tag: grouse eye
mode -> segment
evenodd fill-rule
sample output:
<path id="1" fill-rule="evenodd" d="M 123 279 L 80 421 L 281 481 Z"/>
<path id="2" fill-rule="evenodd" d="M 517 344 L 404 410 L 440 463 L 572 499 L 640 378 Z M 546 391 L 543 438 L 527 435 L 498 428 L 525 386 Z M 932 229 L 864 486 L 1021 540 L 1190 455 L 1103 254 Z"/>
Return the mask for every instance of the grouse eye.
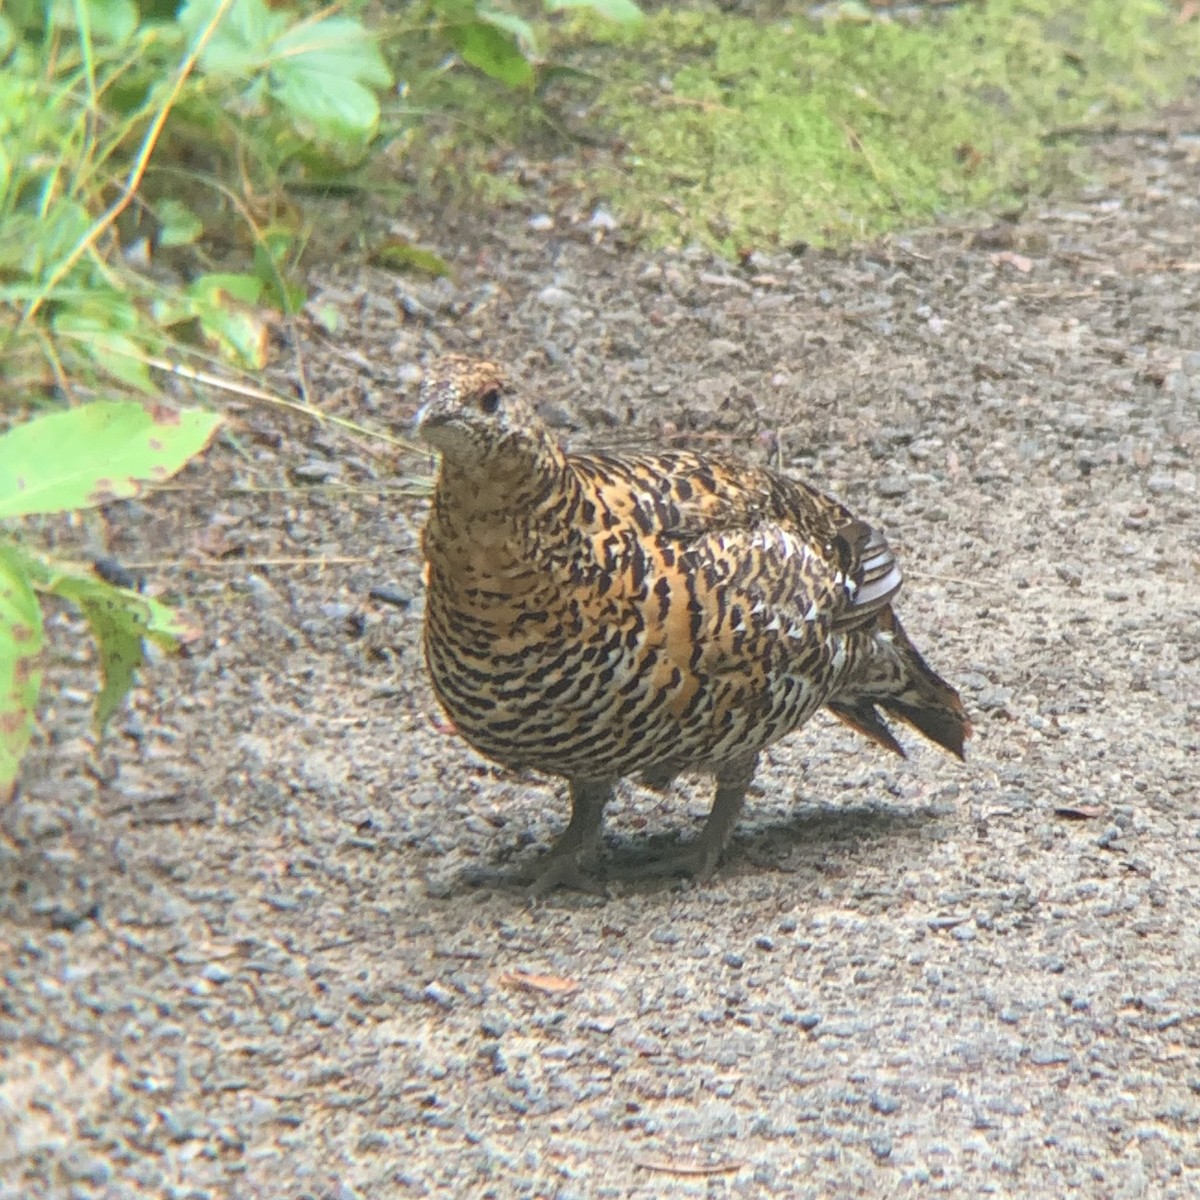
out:
<path id="1" fill-rule="evenodd" d="M 483 393 L 479 400 L 479 408 L 484 414 L 491 415 L 497 412 L 500 406 L 502 396 L 501 389 L 494 387 Z"/>

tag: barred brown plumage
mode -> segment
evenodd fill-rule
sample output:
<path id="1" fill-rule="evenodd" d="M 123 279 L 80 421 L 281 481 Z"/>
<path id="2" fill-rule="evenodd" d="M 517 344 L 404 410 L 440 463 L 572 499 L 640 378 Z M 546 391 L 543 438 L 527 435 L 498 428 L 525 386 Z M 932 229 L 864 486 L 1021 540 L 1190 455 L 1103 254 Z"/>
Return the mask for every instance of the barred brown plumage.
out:
<path id="1" fill-rule="evenodd" d="M 433 688 L 468 743 L 499 763 L 567 778 L 573 805 L 569 826 L 543 862 L 534 887 L 586 886 L 605 806 L 618 779 L 633 774 L 659 786 L 686 769 L 715 774 L 717 795 L 703 832 L 682 854 L 639 873 L 711 875 L 734 827 L 762 748 L 800 726 L 822 705 L 890 751 L 904 753 L 877 710 L 878 705 L 960 757 L 971 727 L 956 691 L 929 668 L 905 634 L 891 606 L 902 578 L 885 538 L 827 495 L 770 471 L 687 452 L 625 455 L 565 453 L 497 365 L 450 355 L 433 364 L 423 388 L 417 431 L 441 453 L 441 467 L 423 542 L 428 584 L 424 644 Z"/>

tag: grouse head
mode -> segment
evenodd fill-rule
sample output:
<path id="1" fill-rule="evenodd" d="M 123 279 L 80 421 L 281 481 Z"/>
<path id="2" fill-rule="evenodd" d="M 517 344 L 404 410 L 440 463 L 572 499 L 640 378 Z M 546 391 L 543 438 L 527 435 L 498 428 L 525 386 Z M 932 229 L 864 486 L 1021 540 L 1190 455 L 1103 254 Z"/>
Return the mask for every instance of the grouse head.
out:
<path id="1" fill-rule="evenodd" d="M 506 460 L 536 458 L 549 438 L 531 406 L 517 394 L 502 369 L 493 363 L 460 355 L 447 355 L 435 361 L 429 369 L 420 393 L 421 405 L 414 419 L 415 433 L 441 453 L 444 460 L 463 470 L 480 471 Z"/>

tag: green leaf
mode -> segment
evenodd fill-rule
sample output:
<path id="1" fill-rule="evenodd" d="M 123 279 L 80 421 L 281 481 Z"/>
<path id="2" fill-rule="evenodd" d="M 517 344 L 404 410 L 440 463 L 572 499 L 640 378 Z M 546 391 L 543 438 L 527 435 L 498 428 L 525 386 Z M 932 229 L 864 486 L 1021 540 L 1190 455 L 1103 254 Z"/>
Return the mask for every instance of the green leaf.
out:
<path id="1" fill-rule="evenodd" d="M 224 302 L 227 296 L 246 304 L 257 304 L 262 294 L 263 284 L 261 278 L 248 273 L 208 273 L 197 278 L 188 289 L 190 295 L 195 298 L 203 297 L 216 303 Z"/>
<path id="2" fill-rule="evenodd" d="M 239 274 L 209 274 L 196 279 L 188 289 L 186 316 L 198 320 L 202 332 L 225 354 L 243 365 L 260 368 L 265 364 L 267 353 L 267 330 L 263 320 L 246 306 L 258 302 L 264 290 L 264 281 L 256 276 Z M 231 303 L 231 298 L 242 303 Z"/>
<path id="3" fill-rule="evenodd" d="M 393 76 L 382 55 L 375 36 L 356 20 L 343 17 L 331 17 L 315 22 L 299 22 L 276 40 L 272 47 L 273 67 L 278 68 L 282 59 L 298 64 L 308 70 L 341 78 L 350 78 L 380 87 L 391 87 Z"/>
<path id="4" fill-rule="evenodd" d="M 477 13 L 478 19 L 496 27 L 512 36 L 521 52 L 527 59 L 535 56 L 537 47 L 535 32 L 529 23 L 515 14 L 488 8 L 480 8 Z"/>
<path id="5" fill-rule="evenodd" d="M 372 88 L 389 88 L 394 80 L 374 35 L 355 19 L 334 16 L 319 20 L 297 20 L 291 10 L 272 12 L 262 0 L 236 0 L 201 54 L 200 65 L 205 74 L 244 82 L 243 96 L 250 101 L 259 96 L 265 76 L 268 94 L 296 120 L 310 125 L 314 137 L 328 141 L 347 139 L 364 141 L 374 134 L 379 118 L 379 105 Z M 217 0 L 190 0 L 180 12 L 180 21 L 195 37 L 216 10 Z"/>
<path id="6" fill-rule="evenodd" d="M 173 410 L 162 406 L 146 407 L 136 402 L 97 401 L 79 407 L 34 418 L 0 435 L 0 517 L 63 511 L 138 495 L 147 481 L 160 482 L 174 474 L 207 445 L 222 418 L 215 414 L 199 410 Z"/>
<path id="7" fill-rule="evenodd" d="M 313 318 L 327 334 L 337 334 L 341 324 L 341 316 L 336 306 L 330 303 L 322 303 L 316 307 L 312 314 Z"/>
<path id="8" fill-rule="evenodd" d="M 278 38 L 271 48 L 271 93 L 293 116 L 311 123 L 317 136 L 327 141 L 347 137 L 365 140 L 374 134 L 379 120 L 379 103 L 367 84 L 386 89 L 394 81 L 376 41 L 360 23 L 349 18 L 333 17 L 312 23 L 301 22 Z"/>
<path id="9" fill-rule="evenodd" d="M 292 279 L 289 261 L 296 253 L 297 239 L 295 231 L 286 225 L 267 226 L 256 239 L 254 249 L 254 273 L 262 281 L 267 300 L 282 312 L 293 315 L 302 308 L 307 299 L 306 289 Z"/>
<path id="10" fill-rule="evenodd" d="M 268 60 L 270 43 L 287 27 L 288 16 L 287 12 L 274 12 L 261 0 L 235 0 L 208 41 L 200 57 L 200 67 L 204 73 L 219 77 L 249 78 L 264 68 Z M 219 6 L 221 0 L 189 0 L 179 9 L 178 22 L 193 40 L 208 25 Z"/>
<path id="11" fill-rule="evenodd" d="M 450 266 L 443 258 L 432 251 L 414 244 L 407 239 L 398 236 L 387 239 L 370 253 L 370 262 L 394 270 L 411 270 L 438 278 L 450 275 Z"/>
<path id="12" fill-rule="evenodd" d="M 534 73 L 532 66 L 516 44 L 511 34 L 484 20 L 476 20 L 465 24 L 448 28 L 447 33 L 464 61 L 503 83 L 513 87 L 524 86 L 532 80 Z"/>
<path id="13" fill-rule="evenodd" d="M 155 207 L 154 211 L 160 223 L 158 242 L 160 246 L 167 247 L 189 245 L 195 242 L 203 232 L 203 223 L 195 213 L 180 201 L 172 199 L 161 200 Z"/>
<path id="14" fill-rule="evenodd" d="M 93 304 L 91 313 L 65 308 L 53 318 L 52 327 L 57 336 L 71 340 L 107 374 L 114 379 L 148 395 L 155 395 L 157 391 L 144 360 L 145 348 L 125 333 L 115 329 Z"/>
<path id="15" fill-rule="evenodd" d="M 134 684 L 135 674 L 145 660 L 144 639 L 148 637 L 165 646 L 174 647 L 179 640 L 193 635 L 173 610 L 132 590 L 116 587 L 91 575 L 63 570 L 43 589 L 74 604 L 85 616 L 99 649 L 102 683 L 95 702 L 93 718 L 97 732 L 101 733 Z"/>
<path id="16" fill-rule="evenodd" d="M 322 72 L 297 65 L 291 65 L 272 73 L 278 78 L 271 90 L 274 98 L 287 109 L 294 118 L 308 123 L 315 138 L 331 141 L 342 137 L 364 141 L 373 135 L 378 123 L 380 112 L 378 101 L 372 92 L 354 80 L 334 78 Z"/>
<path id="17" fill-rule="evenodd" d="M 545 0 L 546 10 L 551 12 L 569 9 L 589 8 L 601 16 L 617 22 L 628 24 L 642 20 L 644 15 L 639 7 L 630 0 Z"/>
<path id="18" fill-rule="evenodd" d="M 49 275 L 61 260 L 67 257 L 88 232 L 93 219 L 84 205 L 67 197 L 51 203 L 45 211 L 15 211 L 5 231 L 8 244 L 0 248 L 1 261 L 18 265 L 22 273 L 30 278 L 41 279 Z M 51 184 L 47 177 L 46 186 Z"/>
<path id="19" fill-rule="evenodd" d="M 6 800 L 10 795 L 31 736 L 36 704 L 42 680 L 41 654 L 44 637 L 42 612 L 26 571 L 25 556 L 14 548 L 0 546 L 0 801 Z"/>
<path id="20" fill-rule="evenodd" d="M 86 0 L 84 8 L 88 29 L 94 39 L 120 46 L 129 39 L 137 27 L 139 19 L 138 9 L 134 0 Z M 78 12 L 75 0 L 58 0 L 50 6 L 53 27 L 57 30 L 79 30 Z"/>

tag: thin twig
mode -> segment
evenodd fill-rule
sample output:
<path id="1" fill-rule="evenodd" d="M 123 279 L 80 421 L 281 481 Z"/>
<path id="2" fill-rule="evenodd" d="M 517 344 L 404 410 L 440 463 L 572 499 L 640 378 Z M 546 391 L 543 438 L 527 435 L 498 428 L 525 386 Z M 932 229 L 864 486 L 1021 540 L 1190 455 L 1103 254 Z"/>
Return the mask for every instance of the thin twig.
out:
<path id="1" fill-rule="evenodd" d="M 904 571 L 905 577 L 914 579 L 918 578 L 959 585 L 980 590 L 991 588 L 992 584 L 981 579 L 973 579 L 944 575 L 914 569 Z"/>
<path id="2" fill-rule="evenodd" d="M 400 451 L 428 457 L 428 451 L 403 438 L 363 426 L 347 419 L 322 412 L 313 406 L 292 400 L 272 392 L 224 377 L 197 370 L 180 363 L 149 356 L 132 355 L 149 366 L 191 381 L 247 398 L 274 404 L 299 413 L 319 422 L 327 422 L 370 439 L 386 442 Z"/>
<path id="3" fill-rule="evenodd" d="M 645 1170 L 684 1176 L 704 1176 L 735 1173 L 741 1170 L 745 1164 L 737 1161 L 731 1161 L 710 1165 L 679 1163 L 664 1159 L 640 1158 L 634 1161 L 636 1166 Z"/>
<path id="4" fill-rule="evenodd" d="M 275 485 L 234 484 L 226 485 L 221 488 L 222 495 L 266 495 L 335 494 L 341 496 L 397 496 L 407 498 L 425 498 L 433 493 L 435 482 L 433 478 L 423 477 L 399 484 L 380 484 L 373 486 L 352 486 L 345 484 L 316 484 Z M 199 484 L 164 483 L 147 486 L 156 494 L 165 493 L 197 493 L 212 494 L 212 487 Z"/>
<path id="5" fill-rule="evenodd" d="M 238 558 L 203 560 L 152 560 L 127 562 L 122 560 L 120 565 L 127 570 L 193 570 L 272 566 L 317 566 L 359 564 L 375 561 L 370 556 L 332 556 L 317 558 L 296 557 L 259 558 Z"/>

